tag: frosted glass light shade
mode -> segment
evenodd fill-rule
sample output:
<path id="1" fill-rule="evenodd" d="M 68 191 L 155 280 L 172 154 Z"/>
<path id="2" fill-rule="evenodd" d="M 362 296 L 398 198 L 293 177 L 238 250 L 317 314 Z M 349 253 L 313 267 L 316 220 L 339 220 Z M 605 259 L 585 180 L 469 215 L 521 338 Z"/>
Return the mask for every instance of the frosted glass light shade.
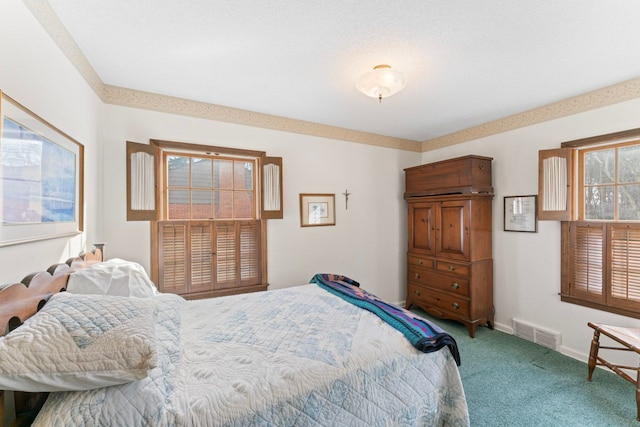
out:
<path id="1" fill-rule="evenodd" d="M 377 99 L 381 102 L 382 99 L 396 94 L 406 86 L 406 79 L 403 73 L 392 68 L 388 65 L 378 65 L 368 72 L 362 75 L 357 81 L 356 85 L 357 89 L 366 95 Z"/>

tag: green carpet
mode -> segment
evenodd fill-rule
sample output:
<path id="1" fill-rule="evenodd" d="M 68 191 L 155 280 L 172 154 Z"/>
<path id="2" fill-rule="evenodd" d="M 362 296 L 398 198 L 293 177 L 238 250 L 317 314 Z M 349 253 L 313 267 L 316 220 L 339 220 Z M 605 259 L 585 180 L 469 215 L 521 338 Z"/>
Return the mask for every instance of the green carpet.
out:
<path id="1" fill-rule="evenodd" d="M 470 338 L 465 327 L 457 322 L 435 319 L 419 309 L 413 310 L 442 327 L 454 336 L 458 344 L 462 361 L 460 372 L 467 400 L 472 427 L 523 426 L 578 426 L 582 427 L 629 426 L 640 427 L 640 422 L 636 421 L 635 389 L 633 385 L 608 370 L 596 369 L 592 382 L 587 382 L 587 364 L 547 348 L 512 335 L 482 327 L 477 330 L 475 339 Z M 585 347 L 586 352 L 591 342 L 586 342 Z"/>

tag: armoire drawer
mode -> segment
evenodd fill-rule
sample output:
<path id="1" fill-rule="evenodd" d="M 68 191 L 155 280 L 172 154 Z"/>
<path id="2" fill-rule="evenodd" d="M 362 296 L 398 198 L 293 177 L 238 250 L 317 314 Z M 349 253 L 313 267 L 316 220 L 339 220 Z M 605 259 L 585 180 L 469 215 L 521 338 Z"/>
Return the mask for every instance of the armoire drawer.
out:
<path id="1" fill-rule="evenodd" d="M 449 292 L 463 296 L 469 296 L 469 280 L 465 278 L 459 278 L 441 274 L 433 271 L 424 270 L 412 267 L 409 267 L 408 272 L 408 278 L 410 282 L 416 282 L 427 287 Z"/>
<path id="2" fill-rule="evenodd" d="M 441 272 L 458 276 L 468 278 L 470 274 L 470 270 L 469 265 L 456 263 L 451 262 L 443 260 L 435 260 L 435 270 Z"/>
<path id="3" fill-rule="evenodd" d="M 429 258 L 422 257 L 414 255 L 408 254 L 407 257 L 409 267 L 415 266 L 416 267 L 431 269 L 434 269 L 434 260 Z"/>
<path id="4" fill-rule="evenodd" d="M 445 293 L 409 284 L 409 291 L 413 298 L 426 305 L 450 313 L 454 313 L 458 316 L 465 318 L 468 318 L 469 314 L 469 301 L 459 297 Z"/>

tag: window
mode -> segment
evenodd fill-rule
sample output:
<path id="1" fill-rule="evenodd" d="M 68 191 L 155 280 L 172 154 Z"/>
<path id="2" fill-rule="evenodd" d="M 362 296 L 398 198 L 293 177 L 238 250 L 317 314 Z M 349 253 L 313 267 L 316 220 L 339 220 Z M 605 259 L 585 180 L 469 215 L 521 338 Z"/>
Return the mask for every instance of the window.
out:
<path id="1" fill-rule="evenodd" d="M 207 297 L 262 290 L 266 290 L 266 218 L 282 218 L 281 199 L 281 159 L 266 157 L 264 152 L 152 140 L 150 145 L 128 143 L 128 219 L 133 220 L 151 220 L 151 276 L 162 292 L 177 293 L 189 298 Z M 268 175 L 273 187 L 270 191 L 270 209 L 264 209 L 260 195 L 265 192 L 262 166 L 275 164 L 277 168 Z M 139 162 L 137 152 L 149 153 L 151 160 L 145 158 L 142 167 Z M 145 198 L 156 202 L 140 207 L 140 201 Z M 145 197 L 150 190 L 156 194 L 154 198 Z"/>
<path id="2" fill-rule="evenodd" d="M 209 296 L 233 292 L 254 286 L 262 286 L 261 222 L 258 217 L 256 198 L 257 177 L 255 173 L 258 159 L 250 157 L 227 157 L 203 153 L 179 153 L 168 151 L 163 153 L 164 187 L 164 219 L 158 222 L 160 271 L 159 284 L 162 290 L 180 294 Z"/>
<path id="3" fill-rule="evenodd" d="M 569 181 L 576 180 L 575 193 L 570 194 L 568 202 L 578 208 L 567 207 L 568 211 L 575 212 L 575 216 L 562 223 L 562 249 L 561 300 L 633 317 L 640 318 L 640 139 L 619 141 L 621 134 L 612 134 L 592 139 L 564 143 L 563 147 L 573 152 L 571 159 L 575 158 L 577 174 L 569 173 Z M 618 141 L 603 145 L 605 137 Z M 634 130 L 636 138 L 640 134 L 640 130 Z M 540 152 L 541 159 L 549 153 Z M 541 166 L 540 175 L 546 173 Z"/>
<path id="4" fill-rule="evenodd" d="M 213 220 L 228 219 L 256 219 L 255 182 L 256 159 L 248 158 L 243 159 L 170 153 L 165 153 L 163 162 L 166 167 L 166 188 L 168 196 L 166 198 L 166 219 L 170 220 L 185 219 L 209 219 Z"/>
<path id="5" fill-rule="evenodd" d="M 581 191 L 580 214 L 580 219 L 600 221 L 640 221 L 640 141 L 634 141 L 630 143 L 587 149 L 579 151 L 579 171 Z"/>

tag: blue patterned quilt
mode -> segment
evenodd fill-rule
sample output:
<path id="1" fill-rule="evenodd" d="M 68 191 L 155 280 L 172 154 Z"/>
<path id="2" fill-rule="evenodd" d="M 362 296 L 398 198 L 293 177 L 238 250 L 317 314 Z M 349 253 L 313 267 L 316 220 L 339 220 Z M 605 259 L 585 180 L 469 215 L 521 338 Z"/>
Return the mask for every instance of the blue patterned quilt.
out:
<path id="1" fill-rule="evenodd" d="M 310 284 L 286 289 L 187 302 L 176 295 L 161 294 L 151 298 L 157 305 L 158 318 L 155 333 L 157 340 L 158 363 L 144 379 L 121 385 L 80 392 L 52 392 L 34 424 L 40 426 L 366 426 L 469 426 L 466 402 L 457 366 L 449 351 L 422 352 L 413 347 L 402 334 L 371 313 L 346 302 L 315 285 Z"/>

